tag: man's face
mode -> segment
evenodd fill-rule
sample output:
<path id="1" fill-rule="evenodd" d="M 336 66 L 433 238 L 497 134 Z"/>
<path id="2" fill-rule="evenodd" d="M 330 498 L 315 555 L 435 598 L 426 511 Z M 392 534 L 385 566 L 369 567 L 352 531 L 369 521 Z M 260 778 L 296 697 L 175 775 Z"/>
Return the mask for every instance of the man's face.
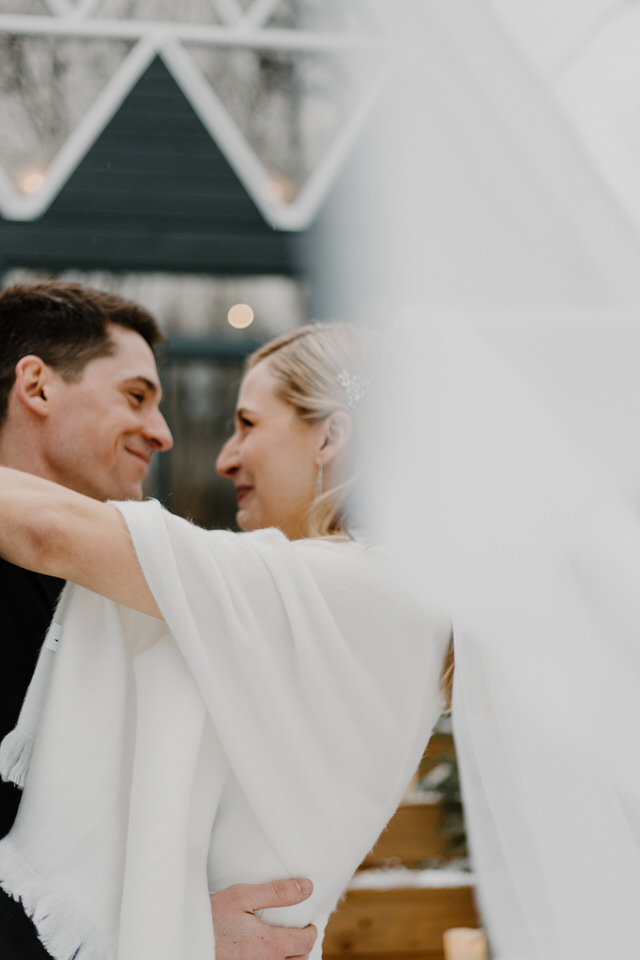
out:
<path id="1" fill-rule="evenodd" d="M 134 331 L 115 325 L 110 325 L 110 336 L 115 346 L 114 354 L 89 361 L 79 380 L 68 382 L 55 373 L 50 390 L 50 411 L 43 438 L 47 477 L 97 499 L 140 499 L 151 456 L 155 452 L 170 449 L 173 443 L 170 431 L 159 409 L 161 390 L 153 353 L 144 339 Z"/>

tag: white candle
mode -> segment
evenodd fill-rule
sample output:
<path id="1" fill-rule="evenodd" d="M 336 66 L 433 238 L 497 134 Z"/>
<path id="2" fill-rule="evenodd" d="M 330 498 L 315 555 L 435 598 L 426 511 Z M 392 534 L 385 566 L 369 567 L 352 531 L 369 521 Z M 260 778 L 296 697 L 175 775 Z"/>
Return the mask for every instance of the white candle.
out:
<path id="1" fill-rule="evenodd" d="M 452 928 L 444 932 L 443 936 L 445 960 L 487 960 L 487 944 L 483 929 L 457 928 Z"/>

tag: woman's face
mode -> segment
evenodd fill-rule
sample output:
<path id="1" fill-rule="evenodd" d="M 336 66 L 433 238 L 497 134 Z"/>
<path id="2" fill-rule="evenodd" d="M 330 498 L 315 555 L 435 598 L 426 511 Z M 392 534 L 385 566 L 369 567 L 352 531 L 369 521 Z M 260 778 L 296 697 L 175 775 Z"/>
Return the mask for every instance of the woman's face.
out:
<path id="1" fill-rule="evenodd" d="M 314 499 L 320 453 L 324 442 L 324 421 L 310 424 L 299 419 L 293 407 L 275 395 L 276 381 L 270 370 L 268 359 L 260 362 L 248 372 L 241 384 L 235 415 L 235 432 L 225 444 L 218 457 L 216 466 L 219 473 L 234 482 L 238 504 L 237 522 L 242 531 L 249 531 L 272 526 L 279 527 L 291 540 L 303 537 L 307 513 Z"/>

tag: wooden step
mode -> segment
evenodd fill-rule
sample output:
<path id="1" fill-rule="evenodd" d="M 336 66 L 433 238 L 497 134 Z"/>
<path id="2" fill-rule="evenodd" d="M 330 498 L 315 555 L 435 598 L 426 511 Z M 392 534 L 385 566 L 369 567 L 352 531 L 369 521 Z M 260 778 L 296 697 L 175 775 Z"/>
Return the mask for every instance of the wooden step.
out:
<path id="1" fill-rule="evenodd" d="M 480 927 L 472 886 L 438 888 L 350 889 L 329 922 L 325 935 L 323 951 L 323 960 L 345 960 L 352 957 L 363 960 L 443 960 L 443 932 L 452 927 Z"/>

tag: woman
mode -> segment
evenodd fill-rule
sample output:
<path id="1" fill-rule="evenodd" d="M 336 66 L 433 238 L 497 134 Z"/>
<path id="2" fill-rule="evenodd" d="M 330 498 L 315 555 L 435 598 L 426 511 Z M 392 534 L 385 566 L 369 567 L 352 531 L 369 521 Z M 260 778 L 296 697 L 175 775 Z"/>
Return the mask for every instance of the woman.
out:
<path id="1" fill-rule="evenodd" d="M 3 741 L 2 774 L 25 786 L 15 828 L 0 845 L 0 884 L 23 903 L 55 960 L 209 960 L 214 955 L 208 894 L 229 885 L 288 876 L 311 876 L 315 893 L 299 906 L 270 912 L 273 922 L 323 927 L 351 875 L 397 806 L 441 708 L 439 680 L 449 635 L 447 619 L 415 603 L 395 581 L 378 549 L 352 535 L 346 498 L 360 468 L 359 432 L 370 374 L 370 345 L 363 333 L 336 325 L 316 325 L 277 339 L 250 357 L 239 394 L 235 432 L 220 454 L 217 469 L 236 484 L 240 533 L 201 530 L 150 503 L 101 504 L 26 474 L 0 471 L 0 550 L 9 560 L 68 580 L 16 730 Z"/>

